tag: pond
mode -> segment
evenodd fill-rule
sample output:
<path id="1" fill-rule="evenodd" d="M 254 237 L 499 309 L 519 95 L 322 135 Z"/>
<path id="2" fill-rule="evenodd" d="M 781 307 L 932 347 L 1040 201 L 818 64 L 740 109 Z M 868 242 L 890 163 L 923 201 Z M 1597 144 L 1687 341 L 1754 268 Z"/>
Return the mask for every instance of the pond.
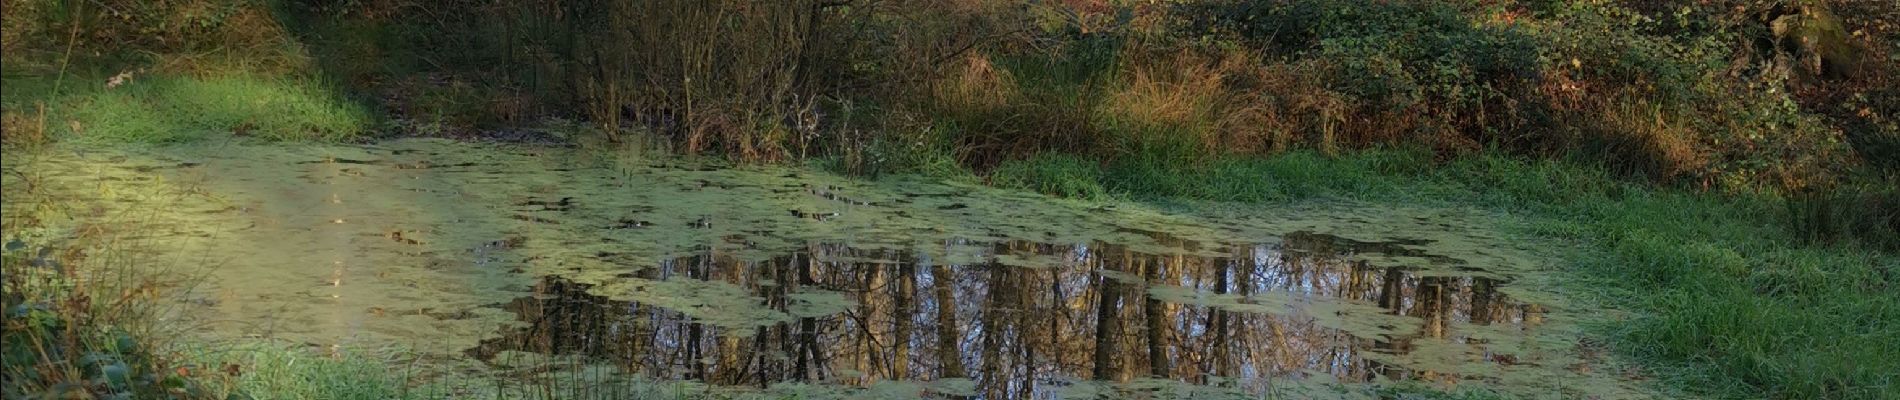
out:
<path id="1" fill-rule="evenodd" d="M 990 398 L 1082 398 L 1115 393 L 1202 391 L 1248 397 L 1399 380 L 1438 385 L 1479 384 L 1525 395 L 1584 394 L 1609 398 L 1634 396 L 1617 364 L 1577 331 L 1589 312 L 1570 309 L 1548 280 L 1547 261 L 1537 247 L 1498 232 L 1507 219 L 1469 210 L 1327 202 L 1288 205 L 1176 207 L 1061 200 L 960 182 L 850 180 L 808 168 L 760 167 L 566 148 L 405 139 L 358 145 L 290 145 L 235 142 L 133 149 L 62 148 L 8 158 L 7 215 L 32 215 L 51 226 L 116 232 L 115 248 L 149 266 L 196 278 L 170 289 L 180 317 L 203 322 L 205 336 L 222 341 L 269 337 L 332 352 L 401 347 L 431 376 L 480 376 L 526 382 L 586 374 L 665 382 L 689 382 L 709 390 L 778 390 L 793 384 L 851 393 L 862 391 Z"/>

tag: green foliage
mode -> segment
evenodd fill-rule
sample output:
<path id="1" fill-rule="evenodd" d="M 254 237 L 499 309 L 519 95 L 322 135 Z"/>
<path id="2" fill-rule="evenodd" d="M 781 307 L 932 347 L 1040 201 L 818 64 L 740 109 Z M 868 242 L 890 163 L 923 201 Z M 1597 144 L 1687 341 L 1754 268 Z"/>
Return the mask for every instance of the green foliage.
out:
<path id="1" fill-rule="evenodd" d="M 1016 80 L 1018 89 L 1027 92 L 1069 91 L 1084 90 L 1086 86 L 1098 84 L 1100 80 L 1114 74 L 1117 59 L 1125 45 L 1125 39 L 1116 35 L 1100 34 L 1069 34 L 1059 47 L 1046 53 L 1012 54 L 999 59 L 997 63 L 1007 69 Z"/>
<path id="2" fill-rule="evenodd" d="M 1099 102 L 1099 83 L 1112 70 L 1119 41 L 1111 37 L 1092 36 L 1076 40 L 1049 54 L 1020 54 L 997 57 L 994 74 L 1009 78 L 988 82 L 960 82 L 960 90 L 996 97 L 994 101 L 969 104 L 942 102 L 928 106 L 933 116 L 940 121 L 941 133 L 956 146 L 952 149 L 963 163 L 979 170 L 990 168 L 1005 160 L 1048 150 L 1086 151 L 1107 145 L 1092 112 Z"/>
<path id="3" fill-rule="evenodd" d="M 1846 139 L 1852 146 L 1856 154 L 1870 165 L 1887 173 L 1900 173 L 1900 87 L 1889 86 L 1869 89 L 1864 93 L 1849 94 L 1846 100 L 1836 105 L 1836 113 L 1848 115 L 1835 118 L 1842 121 Z"/>
<path id="4" fill-rule="evenodd" d="M 1730 51 L 1730 40 L 1721 29 L 1730 25 L 1695 27 L 1701 33 L 1670 36 L 1651 35 L 1647 33 L 1677 25 L 1661 22 L 1627 8 L 1572 4 L 1567 4 L 1542 10 L 1550 22 L 1530 27 L 1556 66 L 1558 72 L 1574 79 L 1639 89 L 1650 98 L 1672 106 L 1698 100 L 1697 91 L 1703 77 L 1719 68 Z M 1701 24 L 1723 20 L 1712 15 L 1708 18 L 1684 23 Z"/>
<path id="5" fill-rule="evenodd" d="M 1360 1 L 1226 2 L 1195 3 L 1187 14 L 1195 28 L 1216 34 L 1234 33 L 1243 41 L 1265 49 L 1268 57 L 1321 59 L 1335 66 L 1325 85 L 1378 109 L 1436 111 L 1467 120 L 1459 128 L 1474 130 L 1515 127 L 1523 124 L 1509 119 L 1483 120 L 1482 107 L 1528 98 L 1530 86 L 1541 80 L 1543 45 L 1518 25 L 1486 25 L 1472 20 L 1466 11 L 1448 3 Z M 1512 117 L 1508 112 L 1493 112 L 1499 117 Z"/>
<path id="6" fill-rule="evenodd" d="M 1186 1 L 1162 5 L 1115 2 L 1099 6 L 975 2 L 958 6 L 909 2 L 831 3 L 786 2 L 762 9 L 748 2 L 659 1 L 635 3 L 548 1 L 438 5 L 412 1 L 357 2 L 193 0 L 173 2 L 29 2 L 8 15 L 11 38 L 7 59 L 43 68 L 76 65 L 78 76 L 106 76 L 135 65 L 159 68 L 155 75 L 222 76 L 239 70 L 275 80 L 285 70 L 328 73 L 339 85 L 379 99 L 408 133 L 431 135 L 527 125 L 547 116 L 588 120 L 617 140 L 622 132 L 652 136 L 680 152 L 716 152 L 740 160 L 780 161 L 804 157 L 852 159 L 873 142 L 893 161 L 907 148 L 978 171 L 1052 150 L 1112 159 L 1151 153 L 1127 138 L 1196 141 L 1195 163 L 1237 152 L 1398 144 L 1456 153 L 1494 147 L 1525 156 L 1598 159 L 1620 173 L 1665 181 L 1698 181 L 1732 187 L 1822 185 L 1851 160 L 1833 123 L 1891 125 L 1882 96 L 1849 103 L 1875 105 L 1872 117 L 1825 121 L 1792 100 L 1777 69 L 1768 18 L 1787 12 L 1757 4 L 1678 4 L 1666 2 L 1510 2 L 1477 4 L 1427 1 Z M 906 132 L 858 134 L 830 103 L 886 103 L 898 114 L 928 116 L 911 126 L 938 126 L 948 149 L 913 145 Z M 99 99 L 100 129 L 140 140 L 185 140 L 199 133 L 144 133 L 182 125 L 144 119 L 139 99 Z M 1884 166 L 1892 130 L 1845 127 L 1861 157 Z M 89 33 L 64 40 L 102 59 L 70 63 L 60 55 L 61 33 L 76 27 Z M 998 76 L 958 81 L 956 68 L 967 58 Z M 922 98 L 950 90 L 995 98 L 964 102 Z M 1164 70 L 1191 70 L 1211 84 L 1154 77 Z M 337 137 L 334 127 L 290 127 L 321 132 L 266 135 Z M 1828 26 L 1862 27 L 1853 14 Z M 1190 62 L 1154 62 L 1177 53 Z M 1149 87 L 1119 93 L 1145 78 Z"/>
<path id="7" fill-rule="evenodd" d="M 1342 131 L 1349 144 L 1409 143 L 1457 152 L 1492 146 L 1523 155 L 1593 158 L 1621 174 L 1661 181 L 1696 179 L 1730 188 L 1760 187 L 1797 188 L 1825 184 L 1851 160 L 1839 129 L 1822 120 L 1781 87 L 1791 85 L 1785 59 L 1802 56 L 1774 48 L 1755 49 L 1748 38 L 1764 35 L 1769 23 L 1749 14 L 1767 12 L 1756 5 L 1674 5 L 1658 3 L 1574 3 L 1536 2 L 1475 5 L 1446 2 L 1312 1 L 1270 2 L 1211 1 L 1180 6 L 1187 31 L 1256 48 L 1268 59 L 1324 66 L 1317 79 L 1344 104 L 1337 127 L 1322 124 L 1321 129 Z M 1877 135 L 1860 135 L 1856 145 L 1880 142 Z"/>

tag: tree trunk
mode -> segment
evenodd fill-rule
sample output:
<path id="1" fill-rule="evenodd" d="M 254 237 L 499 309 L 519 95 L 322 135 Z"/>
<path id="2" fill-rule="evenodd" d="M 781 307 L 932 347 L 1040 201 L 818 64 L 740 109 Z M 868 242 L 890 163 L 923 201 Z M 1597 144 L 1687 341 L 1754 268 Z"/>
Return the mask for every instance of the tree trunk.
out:
<path id="1" fill-rule="evenodd" d="M 867 383 L 874 379 L 890 375 L 891 364 L 885 361 L 883 355 L 884 345 L 887 341 L 885 326 L 878 317 L 884 314 L 888 305 L 889 296 L 885 296 L 871 290 L 860 292 L 860 311 L 863 315 L 862 326 L 863 335 L 859 336 L 856 369 L 865 373 L 861 381 Z M 859 280 L 861 288 L 886 288 L 888 283 L 882 268 L 866 268 L 859 271 L 863 276 Z"/>
<path id="2" fill-rule="evenodd" d="M 1015 342 L 1019 355 L 1019 362 L 1023 365 L 1022 369 L 1021 384 L 1018 388 L 1017 398 L 1026 399 L 1030 398 L 1034 391 L 1037 363 L 1037 354 L 1035 350 L 1035 339 L 1043 336 L 1035 334 L 1036 328 L 1036 315 L 1034 301 L 1029 292 L 1029 288 L 1035 287 L 1029 281 L 1029 274 L 1034 272 L 1027 270 L 1017 270 L 1017 276 L 1023 281 L 1018 283 L 1022 289 L 1016 295 L 1018 310 L 1018 320 L 1016 324 L 1019 330 L 1018 338 Z"/>
<path id="3" fill-rule="evenodd" d="M 1424 277 L 1418 279 L 1418 284 L 1416 290 L 1417 307 L 1414 314 L 1425 320 L 1424 332 L 1428 337 L 1439 338 L 1444 338 L 1446 321 L 1448 317 L 1446 297 L 1446 278 L 1438 277 Z"/>
<path id="4" fill-rule="evenodd" d="M 937 354 L 941 371 L 940 378 L 958 378 L 966 376 L 962 363 L 959 346 L 960 338 L 956 317 L 957 311 L 954 294 L 956 280 L 946 265 L 939 264 L 932 267 L 932 277 L 937 305 Z"/>
<path id="5" fill-rule="evenodd" d="M 1003 314 L 1007 297 L 1011 291 L 1008 280 L 1001 265 L 992 264 L 984 266 L 988 271 L 987 295 L 985 300 L 986 306 L 981 309 L 981 347 L 980 376 L 988 398 L 1002 398 L 1004 393 L 999 391 L 1006 385 L 1002 371 L 1002 332 L 1004 328 L 1000 322 L 1005 320 Z"/>
<path id="6" fill-rule="evenodd" d="M 1120 285 L 1114 278 L 1104 275 L 1099 278 L 1097 291 L 1098 297 L 1094 353 L 1093 378 L 1097 380 L 1114 380 L 1114 360 L 1119 353 L 1116 347 L 1116 338 L 1120 336 L 1119 321 Z M 1115 262 L 1103 262 L 1098 265 L 1099 270 L 1112 270 Z"/>
<path id="7" fill-rule="evenodd" d="M 1387 309 L 1395 314 L 1401 313 L 1403 304 L 1403 272 L 1396 268 L 1388 268 L 1386 269 L 1379 302 L 1380 306 Z"/>
<path id="8" fill-rule="evenodd" d="M 1469 314 L 1471 323 L 1478 325 L 1487 325 L 1493 322 L 1494 314 L 1493 306 L 1496 293 L 1492 280 L 1482 278 L 1473 278 L 1472 294 Z"/>
<path id="9" fill-rule="evenodd" d="M 1171 320 L 1167 312 L 1166 305 L 1152 296 L 1142 293 L 1136 294 L 1144 299 L 1144 317 L 1147 323 L 1147 335 L 1150 376 L 1165 378 L 1172 376 L 1172 365 L 1168 352 Z M 1151 286 L 1163 283 L 1165 263 L 1158 257 L 1153 263 L 1144 263 L 1147 284 Z M 1177 266 L 1181 259 L 1176 258 Z"/>
<path id="10" fill-rule="evenodd" d="M 1214 364 L 1212 369 L 1215 375 L 1222 376 L 1231 376 L 1230 366 L 1231 349 L 1228 325 L 1228 311 L 1215 307 L 1212 311 L 1212 331 L 1214 339 L 1212 345 Z M 1222 262 L 1217 266 L 1214 291 L 1218 295 L 1228 294 L 1230 267 L 1239 260 L 1234 261 Z"/>
<path id="11" fill-rule="evenodd" d="M 707 381 L 708 377 L 703 359 L 702 342 L 704 334 L 704 326 L 698 322 L 689 322 L 687 350 L 690 372 L 689 380 Z M 688 276 L 692 279 L 706 280 L 709 274 L 706 268 L 710 256 L 700 258 L 694 265 L 688 266 Z"/>
<path id="12" fill-rule="evenodd" d="M 818 343 L 819 334 L 816 323 L 816 319 L 812 317 L 800 318 L 799 341 L 796 373 L 800 379 L 813 380 L 823 380 L 823 366 L 826 362 Z M 800 286 L 810 286 L 815 284 L 811 269 L 812 257 L 808 252 L 802 257 L 794 256 L 793 261 L 798 269 L 798 282 Z"/>
<path id="13" fill-rule="evenodd" d="M 916 289 L 915 265 L 900 262 L 896 268 L 897 282 L 892 313 L 895 323 L 892 379 L 901 380 L 908 378 L 914 310 L 913 305 Z"/>

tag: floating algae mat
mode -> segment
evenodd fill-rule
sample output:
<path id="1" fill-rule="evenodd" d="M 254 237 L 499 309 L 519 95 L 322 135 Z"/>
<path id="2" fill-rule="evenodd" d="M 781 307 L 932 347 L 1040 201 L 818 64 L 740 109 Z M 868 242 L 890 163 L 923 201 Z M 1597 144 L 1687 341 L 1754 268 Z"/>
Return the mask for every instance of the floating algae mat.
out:
<path id="1" fill-rule="evenodd" d="M 1547 260 L 1529 245 L 1494 233 L 1496 219 L 1466 211 L 1324 203 L 1245 210 L 1170 212 L 1136 204 L 1081 203 L 960 183 L 851 180 L 807 169 L 736 166 L 568 149 L 409 139 L 362 145 L 206 144 L 133 150 L 64 148 L 7 156 L 7 215 L 31 215 L 48 226 L 118 231 L 152 267 L 197 274 L 203 282 L 177 288 L 176 300 L 217 339 L 264 337 L 335 349 L 402 347 L 441 369 L 530 381 L 573 372 L 685 384 L 708 391 L 800 391 L 801 395 L 933 395 L 996 398 L 1087 398 L 1103 396 L 1344 396 L 1357 383 L 1403 381 L 1445 386 L 1475 384 L 1518 395 L 1636 397 L 1622 370 L 1577 333 L 1587 310 L 1570 310 L 1545 279 Z"/>

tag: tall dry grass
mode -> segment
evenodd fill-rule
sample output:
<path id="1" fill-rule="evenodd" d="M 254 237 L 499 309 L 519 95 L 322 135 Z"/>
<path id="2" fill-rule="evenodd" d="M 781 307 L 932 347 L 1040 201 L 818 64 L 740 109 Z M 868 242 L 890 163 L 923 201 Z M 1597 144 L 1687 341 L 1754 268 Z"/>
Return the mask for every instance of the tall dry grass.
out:
<path id="1" fill-rule="evenodd" d="M 1205 152 L 1213 152 L 1221 148 L 1220 137 L 1222 115 L 1234 104 L 1235 96 L 1225 84 L 1226 74 L 1221 65 L 1188 52 L 1178 51 L 1150 56 L 1138 54 L 1121 57 L 1120 71 L 1124 71 L 1125 78 L 1104 92 L 1105 99 L 1097 110 L 1099 117 L 1111 124 L 1123 124 L 1127 130 L 1137 132 L 1164 132 L 1195 143 Z"/>
<path id="2" fill-rule="evenodd" d="M 1586 109 L 1588 114 L 1577 116 L 1581 120 L 1595 122 L 1579 131 L 1578 146 L 1595 155 L 1601 163 L 1618 172 L 1666 181 L 1682 178 L 1698 178 L 1709 163 L 1705 147 L 1696 141 L 1698 134 L 1687 124 L 1682 121 L 1682 116 L 1658 104 L 1637 98 L 1624 97 L 1606 100 Z"/>

